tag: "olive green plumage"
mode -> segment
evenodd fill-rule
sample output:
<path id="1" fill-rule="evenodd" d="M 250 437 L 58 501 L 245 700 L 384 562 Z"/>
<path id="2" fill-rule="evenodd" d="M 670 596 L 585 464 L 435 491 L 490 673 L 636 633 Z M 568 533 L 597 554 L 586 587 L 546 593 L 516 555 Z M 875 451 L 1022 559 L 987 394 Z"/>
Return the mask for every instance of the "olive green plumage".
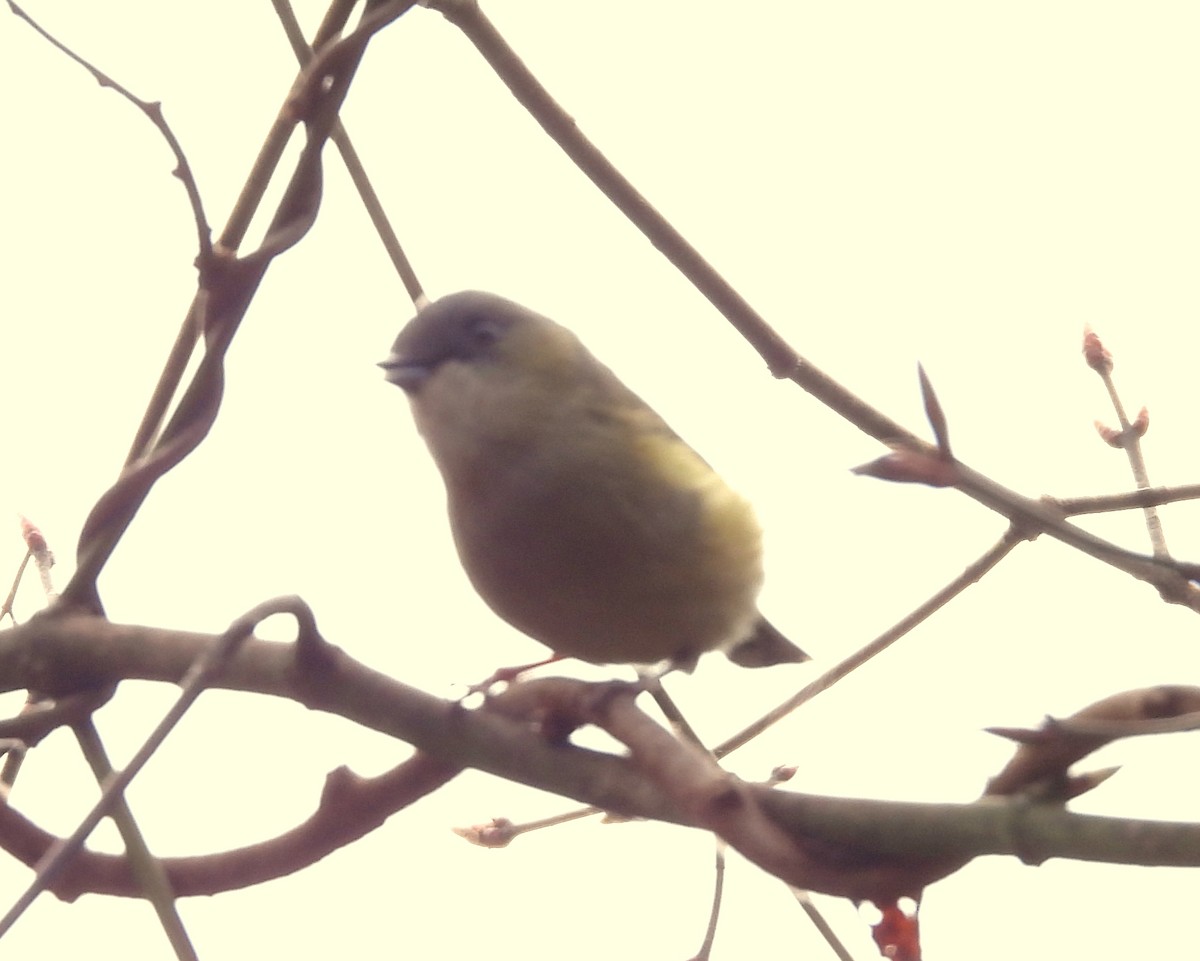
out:
<path id="1" fill-rule="evenodd" d="M 444 479 L 453 534 L 461 562 L 478 593 L 501 618 L 558 653 L 597 663 L 652 664 L 666 659 L 689 670 L 701 653 L 718 648 L 748 667 L 808 659 L 760 616 L 755 601 L 761 585 L 761 533 L 751 507 L 566 328 L 515 303 L 490 294 L 469 291 L 450 295 L 427 306 L 401 331 L 384 366 L 388 379 L 406 391 L 418 427 Z"/>

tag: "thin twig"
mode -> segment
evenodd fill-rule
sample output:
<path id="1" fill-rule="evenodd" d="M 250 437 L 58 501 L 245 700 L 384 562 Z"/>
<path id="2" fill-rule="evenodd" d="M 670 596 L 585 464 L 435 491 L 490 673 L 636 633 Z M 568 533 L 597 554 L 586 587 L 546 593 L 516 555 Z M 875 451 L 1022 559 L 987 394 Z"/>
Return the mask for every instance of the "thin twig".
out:
<path id="1" fill-rule="evenodd" d="M 125 799 L 121 797 L 114 801 L 110 814 L 124 842 L 132 872 L 146 898 L 153 906 L 175 954 L 180 961 L 197 961 L 197 956 L 175 906 L 173 894 L 163 866 L 152 854 Z M 92 719 L 91 711 L 111 697 L 112 689 L 108 688 L 87 696 L 71 698 L 75 708 L 92 700 L 92 709 L 74 719 L 72 726 L 82 753 L 102 788 L 112 769 L 101 739 Z M 22 518 L 24 540 L 37 565 L 47 605 L 51 605 L 57 596 L 52 579 L 54 555 L 41 531 L 28 518 Z M 11 790 L 27 755 L 27 747 L 23 744 L 7 753 L 0 781 L 6 793 Z M 30 690 L 22 714 L 34 713 L 45 702 L 38 692 Z M 52 707 L 39 712 L 43 721 L 55 712 Z"/>
<path id="2" fill-rule="evenodd" d="M 540 83 L 473 0 L 426 0 L 426 5 L 440 12 L 465 34 L 521 104 L 578 167 L 667 258 L 705 296 L 766 359 L 771 370 L 779 377 L 788 376 L 798 363 L 797 355 L 751 306 L 650 203 L 580 130 L 575 122 Z"/>
<path id="3" fill-rule="evenodd" d="M 903 619 L 863 647 L 819 676 L 794 695 L 712 750 L 717 759 L 732 753 L 829 688 L 890 646 L 946 604 L 969 586 L 978 581 L 1019 544 L 1022 539 L 1011 530 L 991 549 L 970 565 L 958 576 Z M 559 823 L 601 813 L 601 808 L 585 807 L 547 819 L 515 827 L 512 831 L 513 836 Z M 670 711 L 660 703 L 660 707 L 675 724 Z"/>
<path id="4" fill-rule="evenodd" d="M 291 95 L 279 109 L 217 243 L 226 250 L 235 251 L 239 249 L 267 191 L 298 119 L 291 107 Z M 341 32 L 354 5 L 346 0 L 333 0 L 313 42 L 315 48 L 321 48 Z"/>
<path id="5" fill-rule="evenodd" d="M 662 685 L 661 676 L 649 673 L 639 673 L 640 680 L 678 736 L 683 740 L 691 742 L 703 750 L 708 750 L 679 708 Z"/>
<path id="6" fill-rule="evenodd" d="M 966 568 L 963 572 L 908 615 L 875 639 L 828 670 L 774 709 L 715 748 L 713 753 L 719 758 L 726 756 L 741 747 L 802 705 L 840 681 L 867 661 L 883 651 L 945 605 L 969 586 L 978 581 L 1012 551 L 1022 539 L 1011 528 L 992 548 Z"/>
<path id="7" fill-rule="evenodd" d="M 154 909 L 176 956 L 181 961 L 198 961 L 198 956 L 176 908 L 175 895 L 164 867 L 151 851 L 123 794 L 113 800 L 109 814 L 118 829 L 125 847 L 131 871 L 144 895 Z M 93 720 L 90 716 L 74 725 L 74 732 L 81 749 L 101 788 L 115 774 Z"/>
<path id="8" fill-rule="evenodd" d="M 386 252 L 412 301 L 418 305 L 424 297 L 423 289 L 404 251 L 344 125 L 340 118 L 332 130 L 330 138 L 338 149 L 347 170 Z M 289 0 L 271 0 L 294 53 L 303 68 L 312 60 L 314 47 L 321 46 L 318 41 L 310 48 L 304 37 Z"/>
<path id="9" fill-rule="evenodd" d="M 1140 417 L 1138 426 L 1130 422 L 1112 376 L 1113 357 L 1103 346 L 1098 336 L 1089 328 L 1085 332 L 1084 354 L 1088 364 L 1100 377 L 1112 404 L 1121 428 L 1118 444 L 1126 453 L 1136 485 L 1140 490 L 1150 488 L 1149 477 L 1141 447 L 1141 437 L 1147 425 Z M 1154 556 L 1158 558 L 1168 558 L 1169 554 L 1160 518 L 1154 505 L 1147 505 L 1142 508 Z M 1147 415 L 1143 409 L 1142 418 Z"/>
<path id="10" fill-rule="evenodd" d="M 820 911 L 816 906 L 808 892 L 790 885 L 791 893 L 813 924 L 822 935 L 839 961 L 854 961 L 853 956 L 837 936 L 833 929 Z"/>
<path id="11" fill-rule="evenodd" d="M 0 769 L 0 796 L 6 799 L 11 792 L 27 757 L 29 745 L 22 740 L 15 740 L 8 744 L 5 753 L 3 765 Z M 16 720 L 34 713 L 45 703 L 32 692 L 29 692 L 26 699 Z"/>
<path id="12" fill-rule="evenodd" d="M 198 697 L 252 632 L 259 622 L 272 614 L 291 612 L 307 607 L 297 598 L 280 598 L 259 605 L 235 621 L 215 643 L 198 657 L 181 680 L 181 694 L 124 769 L 115 773 L 106 781 L 100 797 L 70 836 L 52 846 L 39 862 L 35 878 L 0 921 L 0 937 L 7 933 L 42 891 L 46 889 L 84 843 L 103 817 L 107 815 L 129 785 Z"/>
<path id="13" fill-rule="evenodd" d="M 20 579 L 30 559 L 34 561 L 39 574 L 44 594 L 48 604 L 56 597 L 51 572 L 54 562 L 54 556 L 42 532 L 31 520 L 23 516 L 20 520 L 23 539 L 27 548 L 27 553 L 20 566 L 5 607 L 7 614 L 15 621 L 11 608 Z M 10 793 L 24 763 L 30 741 L 22 741 L 9 745 L 0 774 L 0 790 L 6 796 Z M 44 699 L 34 690 L 29 690 L 20 713 L 24 716 L 35 711 L 44 703 Z"/>
<path id="14" fill-rule="evenodd" d="M 32 551 L 27 549 L 14 576 L 11 586 L 0 610 L 0 621 L 6 616 L 15 624 L 16 622 L 13 610 L 16 595 L 24 573 L 32 556 Z"/>
<path id="15" fill-rule="evenodd" d="M 173 153 L 177 165 L 173 173 L 183 184 L 191 207 L 198 238 L 198 247 L 201 259 L 207 259 L 211 254 L 211 231 L 205 214 L 199 189 L 189 163 L 180 143 L 165 119 L 160 103 L 142 100 L 128 89 L 57 39 L 42 27 L 13 0 L 8 0 L 10 10 L 58 50 L 90 73 L 100 86 L 110 88 L 139 109 L 157 128 Z"/>
<path id="16" fill-rule="evenodd" d="M 111 697 L 115 689 L 111 685 L 98 689 L 91 689 L 78 693 L 57 698 L 53 701 L 41 700 L 34 706 L 14 717 L 0 720 L 0 739 L 17 739 L 30 746 L 35 745 L 54 730 L 65 725 L 72 725 L 85 718 L 105 704 Z"/>
<path id="17" fill-rule="evenodd" d="M 705 935 L 700 948 L 692 961 L 708 961 L 717 931 L 722 903 L 727 859 L 726 854 L 727 844 L 720 838 L 714 836 L 714 886 L 709 918 L 706 927 Z"/>
<path id="18" fill-rule="evenodd" d="M 1111 495 L 1099 495 L 1071 498 L 1046 498 L 1066 516 L 1116 511 L 1155 506 L 1190 500 L 1200 499 L 1200 483 L 1175 487 L 1157 487 Z"/>
<path id="19" fill-rule="evenodd" d="M 573 118 L 555 101 L 472 0 L 424 0 L 462 30 L 522 106 L 598 188 L 724 316 L 759 353 L 775 376 L 789 378 L 825 405 L 869 435 L 891 446 L 903 446 L 936 458 L 937 449 L 855 395 L 797 353 L 652 205 L 580 131 Z M 1040 501 L 1019 494 L 956 461 L 957 489 L 1032 534 L 1042 532 L 1156 587 L 1164 599 L 1200 612 L 1200 589 L 1189 585 L 1188 578 L 1200 578 L 1200 566 L 1130 552 L 1067 522 L 1063 515 Z"/>
<path id="20" fill-rule="evenodd" d="M 103 609 L 95 583 L 105 564 L 157 480 L 181 461 L 205 439 L 219 412 L 224 384 L 223 358 L 272 259 L 301 240 L 315 221 L 321 198 L 320 152 L 371 37 L 411 7 L 415 0 L 390 0 L 368 6 L 357 28 L 339 42 L 326 44 L 291 89 L 267 143 L 281 150 L 289 129 L 302 120 L 306 129 L 306 143 L 260 247 L 241 258 L 233 256 L 249 221 L 236 220 L 247 197 L 255 195 L 249 185 L 265 172 L 258 163 L 212 256 L 201 262 L 200 287 L 189 313 L 190 336 L 181 337 L 172 353 L 173 364 L 184 360 L 198 330 L 203 328 L 205 351 L 193 379 L 153 447 L 132 463 L 95 505 L 81 533 L 75 574 L 64 591 L 64 603 L 97 614 Z M 152 406 L 165 404 L 177 385 L 176 371 L 171 372 L 172 390 L 161 380 Z M 151 422 L 149 410 L 137 435 L 147 439 L 159 434 L 158 422 Z"/>

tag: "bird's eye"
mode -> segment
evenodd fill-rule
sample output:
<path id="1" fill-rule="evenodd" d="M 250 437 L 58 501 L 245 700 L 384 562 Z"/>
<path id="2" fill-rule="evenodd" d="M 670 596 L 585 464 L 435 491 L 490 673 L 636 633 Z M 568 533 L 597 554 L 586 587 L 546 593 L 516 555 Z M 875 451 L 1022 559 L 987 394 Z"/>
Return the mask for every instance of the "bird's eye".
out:
<path id="1" fill-rule="evenodd" d="M 493 319 L 482 317 L 471 319 L 467 327 L 467 332 L 473 346 L 477 348 L 484 348 L 489 347 L 500 339 L 500 326 Z"/>

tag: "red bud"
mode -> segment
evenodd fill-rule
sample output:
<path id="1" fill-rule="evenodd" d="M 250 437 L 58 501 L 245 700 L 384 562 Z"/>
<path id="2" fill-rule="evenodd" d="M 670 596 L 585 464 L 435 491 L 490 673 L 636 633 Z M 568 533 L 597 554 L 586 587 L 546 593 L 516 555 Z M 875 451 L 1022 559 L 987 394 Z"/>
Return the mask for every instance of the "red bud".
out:
<path id="1" fill-rule="evenodd" d="M 1101 438 L 1110 446 L 1116 448 L 1123 448 L 1123 433 L 1105 425 L 1099 421 L 1095 421 L 1094 424 L 1097 431 Z"/>
<path id="2" fill-rule="evenodd" d="M 882 956 L 897 961 L 920 961 L 921 951 L 918 919 L 916 909 L 907 912 L 900 904 L 892 903 L 878 906 L 881 912 L 881 919 L 872 926 L 872 936 Z"/>
<path id="3" fill-rule="evenodd" d="M 1111 354 L 1104 347 L 1098 336 L 1090 327 L 1086 325 L 1084 334 L 1083 349 L 1085 360 L 1089 367 L 1102 375 L 1106 375 L 1113 370 L 1113 360 Z"/>
<path id="4" fill-rule="evenodd" d="M 48 547 L 44 537 L 38 527 L 25 517 L 21 515 L 20 519 L 22 535 L 28 549 L 35 554 L 47 551 Z"/>
<path id="5" fill-rule="evenodd" d="M 472 843 L 483 847 L 500 848 L 507 846 L 517 835 L 513 822 L 506 818 L 497 818 L 488 823 L 473 825 L 466 828 L 453 828 L 454 833 Z"/>

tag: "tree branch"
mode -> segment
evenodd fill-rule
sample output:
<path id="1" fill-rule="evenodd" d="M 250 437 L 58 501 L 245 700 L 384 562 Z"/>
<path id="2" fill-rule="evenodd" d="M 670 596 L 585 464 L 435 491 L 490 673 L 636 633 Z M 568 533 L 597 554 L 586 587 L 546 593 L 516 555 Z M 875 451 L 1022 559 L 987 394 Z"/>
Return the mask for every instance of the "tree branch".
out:
<path id="1" fill-rule="evenodd" d="M 317 810 L 307 820 L 273 839 L 229 851 L 198 856 L 158 859 L 176 896 L 210 895 L 261 883 L 299 871 L 375 829 L 390 816 L 444 784 L 461 769 L 424 754 L 417 754 L 393 770 L 374 778 L 361 778 L 342 767 L 328 774 Z M 71 901 L 88 892 L 125 897 L 142 896 L 127 856 L 81 850 L 48 889 L 63 901 Z M 0 845 L 21 862 L 32 868 L 59 840 L 7 806 L 0 806 Z"/>
<path id="2" fill-rule="evenodd" d="M 434 697 L 365 667 L 332 646 L 315 648 L 249 638 L 212 684 L 228 689 L 288 698 L 411 743 L 448 779 L 459 767 L 472 767 L 616 813 L 714 829 L 762 866 L 794 884 L 829 893 L 879 900 L 911 893 L 980 854 L 1015 854 L 1032 863 L 1056 856 L 1134 864 L 1200 865 L 1200 825 L 1077 816 L 1055 803 L 990 798 L 971 804 L 912 804 L 811 796 L 746 784 L 720 770 L 707 755 L 679 742 L 633 707 L 631 696 L 618 697 L 619 711 L 606 715 L 605 686 L 552 677 L 519 683 L 478 711 Z M 0 676 L 4 690 L 31 687 L 60 694 L 130 678 L 174 682 L 182 678 L 197 656 L 218 640 L 214 635 L 114 624 L 100 618 L 50 613 L 0 635 Z M 1113 711 L 1157 714 L 1190 709 L 1200 690 L 1167 688 L 1168 699 L 1129 691 L 1079 712 L 1081 716 L 1111 715 Z M 602 724 L 631 747 L 634 757 L 619 757 L 547 739 L 545 730 L 571 730 L 551 714 Z M 39 836 L 14 811 L 0 817 L 0 845 L 24 859 Z M 203 862 L 203 872 L 228 878 L 231 862 Z M 347 841 L 365 832 L 361 824 L 345 826 Z M 248 864 L 252 856 L 230 852 L 226 857 Z M 291 850 L 280 864 L 304 859 Z M 1011 787 L 1023 789 L 1030 779 L 1016 778 Z"/>

